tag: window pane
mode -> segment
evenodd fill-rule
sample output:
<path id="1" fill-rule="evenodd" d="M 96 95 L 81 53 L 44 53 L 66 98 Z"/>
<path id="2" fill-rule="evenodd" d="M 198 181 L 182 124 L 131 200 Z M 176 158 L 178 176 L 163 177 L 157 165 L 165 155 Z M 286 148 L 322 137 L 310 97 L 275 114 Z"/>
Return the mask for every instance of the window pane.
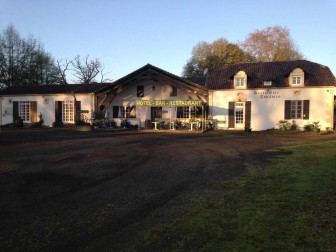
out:
<path id="1" fill-rule="evenodd" d="M 244 78 L 240 77 L 237 77 L 236 80 L 236 86 L 240 87 L 244 86 Z"/>
<path id="2" fill-rule="evenodd" d="M 74 102 L 72 101 L 64 101 L 63 104 L 63 121 L 66 122 L 73 122 L 74 120 Z"/>
<path id="3" fill-rule="evenodd" d="M 19 116 L 23 121 L 28 122 L 29 122 L 30 118 L 30 102 L 19 102 Z"/>
<path id="4" fill-rule="evenodd" d="M 137 86 L 137 97 L 144 97 L 144 86 Z"/>

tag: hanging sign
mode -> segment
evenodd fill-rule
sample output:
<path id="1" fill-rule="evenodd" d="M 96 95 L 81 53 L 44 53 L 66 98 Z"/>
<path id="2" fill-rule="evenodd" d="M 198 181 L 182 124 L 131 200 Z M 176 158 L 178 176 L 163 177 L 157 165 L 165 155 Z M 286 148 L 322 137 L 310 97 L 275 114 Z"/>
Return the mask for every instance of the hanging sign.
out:
<path id="1" fill-rule="evenodd" d="M 136 106 L 151 106 L 155 107 L 170 106 L 176 107 L 195 106 L 202 106 L 202 101 L 200 100 L 136 100 Z"/>

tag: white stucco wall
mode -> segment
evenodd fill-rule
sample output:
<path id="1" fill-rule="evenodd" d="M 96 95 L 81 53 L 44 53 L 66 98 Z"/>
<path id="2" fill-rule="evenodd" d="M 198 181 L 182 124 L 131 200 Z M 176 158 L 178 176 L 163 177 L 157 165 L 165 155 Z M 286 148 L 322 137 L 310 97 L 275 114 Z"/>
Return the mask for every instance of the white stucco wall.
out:
<path id="1" fill-rule="evenodd" d="M 8 124 L 13 122 L 13 101 L 37 101 L 37 116 L 41 113 L 44 121 L 44 126 L 52 126 L 52 124 L 55 120 L 55 101 L 73 101 L 74 97 L 69 94 L 58 94 L 54 95 L 32 95 L 2 96 L 1 99 L 2 104 L 1 109 L 1 113 L 2 125 Z M 94 96 L 91 94 L 76 94 L 76 100 L 81 102 L 81 110 L 87 110 L 90 112 L 85 115 L 90 119 L 91 117 L 91 112 L 94 111 L 94 100 L 93 102 Z"/>
<path id="2" fill-rule="evenodd" d="M 170 97 L 170 91 L 171 85 L 168 83 L 157 82 L 150 80 L 135 83 L 124 89 L 121 93 L 116 96 L 110 105 L 107 110 L 109 115 L 113 115 L 113 106 L 135 106 L 135 100 L 162 100 L 193 99 L 198 99 L 195 95 L 192 90 L 186 90 L 182 91 L 181 89 L 177 88 L 177 96 Z M 146 119 L 151 119 L 151 107 L 139 106 L 136 109 L 136 119 L 128 119 L 131 121 L 136 121 L 137 124 L 140 118 L 141 120 L 141 127 L 144 127 L 144 123 Z M 165 119 L 176 118 L 176 107 L 163 106 L 162 109 L 162 118 Z M 142 86 L 140 85 L 144 86 L 144 97 L 137 97 L 137 86 Z M 155 89 L 152 89 L 154 85 Z"/>
<path id="3" fill-rule="evenodd" d="M 319 121 L 323 131 L 327 127 L 333 127 L 333 103 L 334 87 L 304 87 L 302 88 L 261 89 L 249 90 L 222 90 L 210 91 L 209 100 L 211 106 L 212 104 L 212 112 L 213 118 L 220 121 L 219 128 L 228 129 L 228 104 L 232 101 L 239 101 L 239 96 L 241 101 L 251 101 L 251 126 L 252 130 L 264 130 L 273 128 L 277 128 L 277 125 L 280 120 L 284 120 L 284 106 L 285 100 L 310 100 L 310 105 L 309 120 L 295 119 L 296 124 L 301 128 L 307 124 L 315 121 Z"/>

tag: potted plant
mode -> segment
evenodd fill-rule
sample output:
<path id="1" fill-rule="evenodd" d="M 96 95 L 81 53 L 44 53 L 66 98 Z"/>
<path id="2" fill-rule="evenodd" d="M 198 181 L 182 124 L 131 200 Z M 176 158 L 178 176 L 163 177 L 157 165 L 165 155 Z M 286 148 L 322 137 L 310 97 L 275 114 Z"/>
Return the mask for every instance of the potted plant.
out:
<path id="1" fill-rule="evenodd" d="M 316 121 L 312 123 L 312 128 L 313 132 L 320 132 L 320 128 L 319 121 Z"/>
<path id="2" fill-rule="evenodd" d="M 83 115 L 82 115 L 80 120 L 77 120 L 76 123 L 76 130 L 79 131 L 92 131 L 92 126 L 91 124 L 87 122 L 87 117 Z"/>
<path id="3" fill-rule="evenodd" d="M 289 127 L 291 126 L 289 122 L 286 120 L 280 120 L 278 124 L 280 131 L 286 131 L 291 128 Z"/>

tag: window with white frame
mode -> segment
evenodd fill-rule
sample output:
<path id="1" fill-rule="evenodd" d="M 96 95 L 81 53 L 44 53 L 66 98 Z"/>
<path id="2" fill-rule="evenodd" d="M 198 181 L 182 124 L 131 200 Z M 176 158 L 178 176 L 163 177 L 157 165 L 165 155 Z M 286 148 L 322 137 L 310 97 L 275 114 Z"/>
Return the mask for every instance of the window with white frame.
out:
<path id="1" fill-rule="evenodd" d="M 72 101 L 64 101 L 63 104 L 63 122 L 74 122 L 74 102 Z"/>
<path id="2" fill-rule="evenodd" d="M 289 78 L 289 82 L 291 86 L 296 87 L 300 86 L 304 86 L 304 81 L 305 83 L 304 76 L 304 71 L 302 69 L 298 68 L 296 68 L 290 73 Z"/>
<path id="3" fill-rule="evenodd" d="M 120 114 L 121 118 L 136 118 L 136 106 L 120 106 Z"/>
<path id="4" fill-rule="evenodd" d="M 126 106 L 121 106 L 120 108 L 120 112 L 121 118 L 129 118 L 130 116 L 130 107 L 128 106 L 124 107 Z"/>
<path id="5" fill-rule="evenodd" d="M 300 100 L 293 100 L 291 101 L 290 114 L 290 118 L 293 119 L 301 119 L 302 117 L 302 101 Z"/>
<path id="6" fill-rule="evenodd" d="M 240 71 L 236 73 L 234 77 L 234 87 L 237 88 L 246 88 L 247 80 L 247 75 L 244 71 Z"/>
<path id="7" fill-rule="evenodd" d="M 19 117 L 25 122 L 29 122 L 30 120 L 30 102 L 28 101 L 22 101 L 18 103 L 19 107 Z"/>
<path id="8" fill-rule="evenodd" d="M 236 77 L 236 87 L 243 87 L 244 85 L 244 78 L 242 77 Z"/>
<path id="9" fill-rule="evenodd" d="M 292 84 L 295 85 L 301 85 L 301 76 L 292 76 Z"/>

